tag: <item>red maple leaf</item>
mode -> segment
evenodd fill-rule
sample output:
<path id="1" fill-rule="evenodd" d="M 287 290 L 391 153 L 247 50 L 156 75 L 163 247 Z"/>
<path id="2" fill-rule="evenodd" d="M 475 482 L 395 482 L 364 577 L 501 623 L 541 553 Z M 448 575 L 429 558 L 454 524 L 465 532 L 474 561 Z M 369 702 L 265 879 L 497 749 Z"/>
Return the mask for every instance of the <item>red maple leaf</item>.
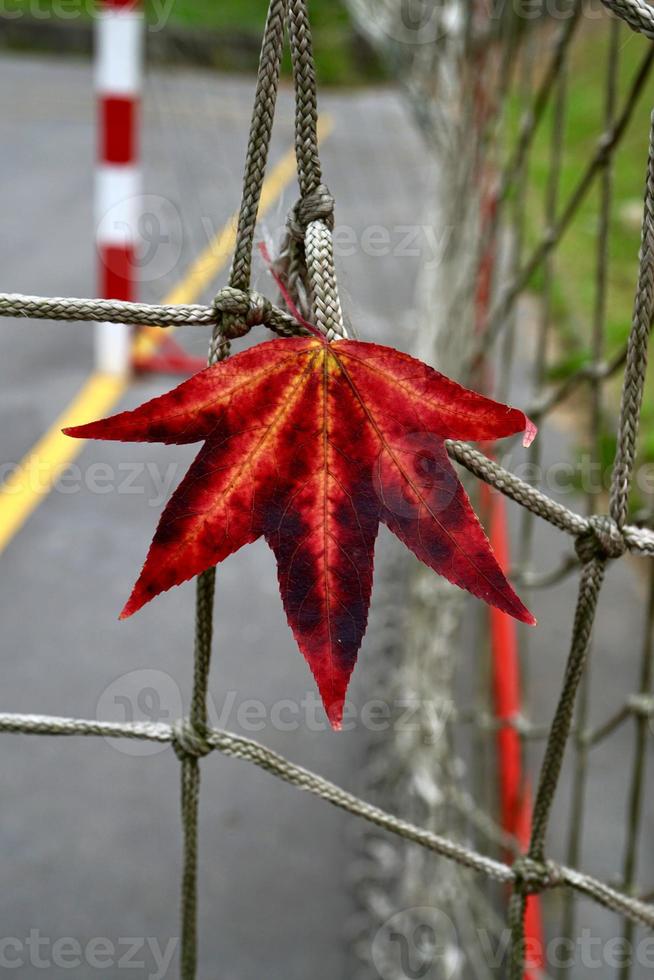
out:
<path id="1" fill-rule="evenodd" d="M 536 622 L 506 580 L 446 453 L 445 438 L 488 441 L 524 430 L 528 440 L 534 429 L 523 413 L 469 391 L 414 358 L 387 347 L 351 340 L 329 342 L 315 336 L 265 342 L 203 371 L 170 392 L 112 418 L 63 430 L 78 438 L 182 444 L 204 441 L 204 445 L 163 513 L 140 576 L 120 618 L 129 616 L 158 594 L 221 562 L 229 555 L 263 535 L 276 556 L 280 590 L 289 625 L 315 677 L 332 725 L 339 728 L 346 690 L 366 628 L 372 585 L 374 544 L 381 520 L 427 565 L 457 585 L 524 622 Z"/>

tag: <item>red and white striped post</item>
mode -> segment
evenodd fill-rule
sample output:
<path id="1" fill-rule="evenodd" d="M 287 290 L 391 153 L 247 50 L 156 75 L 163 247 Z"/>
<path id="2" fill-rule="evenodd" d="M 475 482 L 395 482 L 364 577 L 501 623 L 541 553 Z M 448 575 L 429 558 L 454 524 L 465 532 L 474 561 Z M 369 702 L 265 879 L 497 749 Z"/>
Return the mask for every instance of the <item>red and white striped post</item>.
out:
<path id="1" fill-rule="evenodd" d="M 95 193 L 96 242 L 98 261 L 98 289 L 100 297 L 131 301 L 137 299 L 136 251 L 141 195 L 138 137 L 143 55 L 144 19 L 139 0 L 99 0 L 95 26 L 95 84 L 97 103 L 98 154 Z M 123 374 L 129 372 L 132 329 L 128 326 L 102 323 L 96 329 L 96 367 L 103 372 Z"/>

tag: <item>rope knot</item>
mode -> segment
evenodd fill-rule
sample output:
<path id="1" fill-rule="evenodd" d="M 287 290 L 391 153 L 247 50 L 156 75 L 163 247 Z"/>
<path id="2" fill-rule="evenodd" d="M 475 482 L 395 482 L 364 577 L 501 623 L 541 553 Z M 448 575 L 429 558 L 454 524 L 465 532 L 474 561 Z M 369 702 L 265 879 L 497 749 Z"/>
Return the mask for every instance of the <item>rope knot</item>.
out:
<path id="1" fill-rule="evenodd" d="M 548 889 L 555 887 L 562 883 L 563 879 L 557 867 L 551 862 L 541 862 L 524 855 L 515 860 L 512 866 L 516 890 L 523 895 L 537 894 Z"/>
<path id="2" fill-rule="evenodd" d="M 612 559 L 621 557 L 627 549 L 623 534 L 614 520 L 606 515 L 594 515 L 589 518 L 589 526 L 587 531 L 576 538 L 575 548 L 578 556 L 584 564 L 595 558 L 602 560 Z"/>
<path id="3" fill-rule="evenodd" d="M 654 718 L 654 696 L 643 694 L 632 694 L 627 701 L 627 706 L 630 711 L 639 718 L 648 719 Z"/>
<path id="4" fill-rule="evenodd" d="M 267 322 L 270 316 L 272 305 L 268 299 L 254 290 L 243 291 L 226 285 L 219 291 L 214 299 L 213 304 L 221 334 L 227 339 L 234 339 L 246 335 L 252 327 Z"/>
<path id="5" fill-rule="evenodd" d="M 287 220 L 287 225 L 290 235 L 303 242 L 308 225 L 314 221 L 322 221 L 332 230 L 334 225 L 334 199 L 326 185 L 320 183 L 314 191 L 309 192 L 298 200 L 292 209 Z"/>
<path id="6" fill-rule="evenodd" d="M 185 718 L 178 721 L 173 725 L 173 735 L 172 744 L 176 755 L 182 761 L 189 758 L 199 759 L 204 757 L 212 751 L 213 747 L 208 741 L 205 734 L 191 723 L 190 719 Z"/>

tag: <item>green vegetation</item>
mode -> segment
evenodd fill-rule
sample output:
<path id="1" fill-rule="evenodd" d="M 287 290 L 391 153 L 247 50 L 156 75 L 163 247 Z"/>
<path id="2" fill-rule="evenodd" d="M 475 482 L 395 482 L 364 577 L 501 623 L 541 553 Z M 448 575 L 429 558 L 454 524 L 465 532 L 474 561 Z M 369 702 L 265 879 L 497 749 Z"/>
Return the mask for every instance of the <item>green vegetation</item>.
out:
<path id="1" fill-rule="evenodd" d="M 615 154 L 613 173 L 613 211 L 609 237 L 609 264 L 605 338 L 608 357 L 625 343 L 629 330 L 637 275 L 642 205 L 649 134 L 649 114 L 654 101 L 654 72 L 644 86 L 628 128 Z M 600 189 L 597 179 L 555 252 L 555 281 L 552 297 L 552 308 L 558 336 L 557 358 L 550 377 L 564 378 L 589 358 L 596 290 Z M 606 77 L 610 41 L 607 21 L 581 25 L 581 35 L 574 46 L 567 83 L 568 91 L 558 214 L 569 199 L 597 149 L 599 137 L 604 128 Z M 530 158 L 526 223 L 527 249 L 536 245 L 545 230 L 545 197 L 550 174 L 553 107 L 550 106 L 536 137 Z M 648 49 L 637 36 L 624 34 L 621 46 L 618 73 L 618 112 Z M 643 457 L 654 460 L 654 382 L 650 381 L 643 417 L 641 446 Z M 510 126 L 513 137 L 516 133 L 521 109 L 517 97 L 510 107 Z M 542 269 L 530 284 L 535 291 L 542 291 Z M 609 387 L 609 397 L 618 400 L 619 379 Z"/>
<path id="2" fill-rule="evenodd" d="M 322 84 L 354 84 L 381 78 L 380 65 L 369 50 L 365 49 L 360 39 L 355 36 L 347 9 L 340 0 L 314 0 L 311 6 L 311 14 L 317 73 Z M 170 24 L 218 32 L 225 31 L 247 34 L 259 39 L 265 22 L 266 4 L 259 0 L 174 0 L 170 13 Z M 159 7 L 148 0 L 149 18 L 153 19 L 163 0 L 159 0 Z M 284 63 L 284 72 L 290 75 L 290 59 L 287 52 Z"/>
<path id="3" fill-rule="evenodd" d="M 186 60 L 192 62 L 197 55 L 198 63 L 215 65 L 218 69 L 256 71 L 260 40 L 265 20 L 267 5 L 263 0 L 143 0 L 151 34 L 160 36 L 174 32 L 184 35 L 183 44 L 170 46 L 173 57 L 179 57 L 183 48 Z M 372 51 L 354 29 L 343 0 L 312 0 L 311 11 L 317 72 L 320 83 L 328 85 L 353 85 L 375 81 L 385 77 L 381 65 Z M 47 41 L 56 46 L 58 37 L 82 23 L 89 24 L 97 0 L 5 0 L 5 15 L 8 25 L 22 21 L 23 26 L 27 23 L 33 35 L 34 47 L 41 50 Z M 29 46 L 29 30 L 21 33 L 21 46 Z M 283 66 L 284 74 L 290 75 L 290 58 L 286 55 Z"/>

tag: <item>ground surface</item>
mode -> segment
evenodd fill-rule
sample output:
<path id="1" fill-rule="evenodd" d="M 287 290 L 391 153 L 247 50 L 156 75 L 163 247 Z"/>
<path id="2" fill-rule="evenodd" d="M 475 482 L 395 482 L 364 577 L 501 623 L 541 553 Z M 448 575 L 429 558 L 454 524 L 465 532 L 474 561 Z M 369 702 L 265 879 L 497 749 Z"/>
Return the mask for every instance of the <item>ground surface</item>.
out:
<path id="1" fill-rule="evenodd" d="M 616 714 L 639 687 L 641 657 L 647 634 L 648 562 L 629 558 L 609 565 L 600 600 L 588 668 L 588 727 L 595 730 Z M 583 826 L 576 866 L 620 888 L 627 832 L 634 742 L 634 723 L 630 720 L 589 752 L 586 793 L 582 814 Z M 546 922 L 547 962 L 552 976 L 565 963 L 573 976 L 613 976 L 626 958 L 632 963 L 632 980 L 651 976 L 651 933 L 637 930 L 621 953 L 622 924 L 618 918 L 583 898 L 578 902 L 574 945 L 562 939 L 563 893 L 556 891 L 545 897 L 543 907 Z M 533 723 L 550 722 L 559 697 L 568 653 L 579 579 L 576 571 L 554 587 L 533 591 L 530 606 L 540 622 L 536 629 L 520 629 L 520 644 L 523 678 L 528 690 L 524 707 Z M 585 512 L 586 502 L 577 495 L 570 465 L 586 415 L 578 410 L 555 412 L 537 438 L 542 439 L 541 486 L 547 493 L 578 512 Z M 574 822 L 571 817 L 572 792 L 578 777 L 570 742 L 550 820 L 549 853 L 557 860 L 568 864 L 568 845 Z M 651 735 L 644 773 L 639 856 L 638 894 L 649 893 L 654 874 L 654 854 L 649 844 L 654 823 Z M 546 522 L 536 521 L 534 531 L 534 564 L 541 574 L 553 571 L 572 550 L 572 540 L 552 529 Z M 523 405 L 529 401 L 525 365 L 533 362 L 534 352 L 529 336 L 530 310 L 523 310 L 512 401 Z M 543 741 L 532 743 L 528 749 L 529 771 L 536 775 L 542 759 Z M 523 516 L 517 508 L 508 504 L 516 554 Z M 518 473 L 523 456 L 520 450 L 506 461 Z M 607 507 L 606 498 L 597 497 L 597 510 Z M 596 485 L 598 478 L 586 477 L 584 484 Z"/>
<path id="2" fill-rule="evenodd" d="M 193 450 L 87 445 L 70 473 L 8 544 L 0 565 L 3 681 L 0 710 L 96 717 L 176 718 L 187 702 L 191 669 L 192 587 L 173 590 L 124 625 L 115 619 L 143 559 L 163 498 L 180 476 Z M 131 976 L 161 976 L 155 954 L 176 938 L 180 854 L 178 764 L 171 750 L 77 740 L 1 736 L 0 742 L 1 858 L 0 937 L 22 944 L 1 947 L 8 960 L 19 956 L 27 979 L 121 975 L 117 960 L 128 955 L 126 937 L 141 937 Z M 347 978 L 343 940 L 351 910 L 347 868 L 352 854 L 350 818 L 241 764 L 213 756 L 203 764 L 200 976 L 227 980 Z M 92 240 L 93 109 L 89 68 L 44 60 L 4 59 L 0 64 L 1 288 L 30 293 L 86 295 L 94 292 L 95 261 Z M 397 95 L 386 91 L 323 99 L 336 125 L 324 145 L 325 175 L 338 200 L 339 264 L 345 305 L 360 336 L 411 348 L 417 242 L 435 259 L 424 201 L 430 166 Z M 244 549 L 221 568 L 218 578 L 216 640 L 212 678 L 213 721 L 260 739 L 300 762 L 356 789 L 366 738 L 360 726 L 338 736 L 326 731 L 309 675 L 284 622 L 270 554 L 260 544 Z M 144 230 L 153 242 L 153 259 L 144 269 L 143 299 L 161 300 L 237 207 L 253 83 L 212 75 L 167 72 L 150 76 L 145 97 L 145 184 L 156 221 Z M 75 395 L 92 369 L 92 330 L 89 326 L 8 322 L 0 325 L 0 463 L 19 462 Z M 610 571 L 599 621 L 592 680 L 593 720 L 604 721 L 636 684 L 644 585 L 628 562 Z M 584 867 L 610 880 L 620 867 L 631 734 L 629 726 L 594 756 Z M 575 587 L 573 578 L 551 592 L 534 594 L 532 605 L 543 627 L 531 632 L 528 653 L 531 713 L 539 722 L 551 718 L 567 650 Z M 555 567 L 569 543 L 561 534 L 538 527 L 539 570 Z M 567 458 L 573 425 L 565 422 L 543 433 L 547 465 Z M 86 950 L 83 967 L 53 966 L 54 942 L 73 936 Z M 284 92 L 272 158 L 279 160 L 292 142 L 290 97 Z M 619 930 L 615 919 L 584 909 L 581 924 L 605 942 Z M 169 378 L 152 378 L 133 385 L 122 406 L 133 406 L 170 386 Z M 568 779 L 551 829 L 554 856 L 564 855 Z M 266 234 L 278 229 L 297 192 L 289 187 L 263 223 Z M 360 707 L 365 701 L 366 668 L 375 652 L 370 644 L 363 648 L 352 700 Z M 461 656 L 469 677 L 478 672 L 480 651 L 470 644 Z M 187 348 L 204 354 L 207 338 L 200 332 L 183 338 Z M 652 853 L 644 854 L 643 888 L 652 887 Z M 526 403 L 530 394 L 521 386 L 513 400 Z M 75 959 L 60 944 L 56 956 Z M 653 827 L 651 803 L 644 832 Z M 261 272 L 257 284 L 271 291 Z M 162 975 L 176 976 L 174 962 Z"/>
<path id="3" fill-rule="evenodd" d="M 159 62 L 208 67 L 250 73 L 256 70 L 261 35 L 265 21 L 266 5 L 257 0 L 224 0 L 219 4 L 206 0 L 145 0 L 143 6 L 146 18 L 148 51 Z M 91 49 L 91 31 L 95 8 L 84 0 L 66 0 L 65 11 L 58 0 L 39 0 L 38 5 L 26 0 L 8 0 L 4 18 L 0 23 L 0 43 L 18 51 L 88 53 Z M 311 21 L 317 76 L 320 83 L 330 85 L 359 85 L 379 81 L 385 77 L 385 71 L 371 49 L 353 29 L 351 18 L 342 0 L 314 0 L 311 5 Z M 282 73 L 291 78 L 291 60 L 288 51 L 283 58 Z"/>
<path id="4" fill-rule="evenodd" d="M 152 479 L 179 479 L 193 452 L 91 445 L 84 449 L 69 483 L 49 495 L 3 554 L 0 595 L 3 643 L 2 709 L 79 716 L 176 717 L 188 695 L 192 652 L 193 587 L 183 587 L 123 625 L 116 618 L 144 557 L 162 503 Z M 165 947 L 178 933 L 179 828 L 177 760 L 169 749 L 150 756 L 144 746 L 115 746 L 96 741 L 15 738 L 0 745 L 0 784 L 4 787 L 0 842 L 5 886 L 0 901 L 1 936 L 26 939 L 34 928 L 50 941 L 39 954 L 50 960 L 55 939 L 74 936 L 83 944 L 102 936 L 117 945 L 121 937 L 154 937 Z M 216 757 L 203 765 L 201 909 L 201 975 L 228 980 L 331 978 L 344 975 L 343 941 L 349 909 L 347 877 L 349 821 L 346 816 L 255 771 Z M 0 133 L 7 148 L 0 163 L 3 223 L 0 244 L 3 286 L 27 293 L 89 295 L 95 290 L 92 238 L 93 110 L 91 73 L 88 66 L 4 58 L 0 64 Z M 352 229 L 341 265 L 345 301 L 359 335 L 409 345 L 408 323 L 418 256 L 392 254 L 404 234 L 397 226 L 421 223 L 427 165 L 397 95 L 382 92 L 323 100 L 336 125 L 324 148 L 325 174 L 338 199 L 338 220 Z M 150 76 L 145 97 L 145 185 L 172 241 L 160 243 L 144 277 L 142 297 L 157 301 L 172 287 L 237 207 L 254 83 L 214 75 L 164 73 Z M 315 707 L 299 708 L 302 699 L 315 697 L 312 680 L 283 619 L 271 553 L 258 545 L 245 549 L 221 570 L 218 585 L 215 661 L 211 688 L 217 721 L 264 740 L 300 762 L 354 786 L 363 733 L 327 733 L 321 711 L 312 732 Z M 92 327 L 8 322 L 0 326 L 1 461 L 19 461 L 75 395 L 92 368 Z M 290 93 L 283 92 L 272 156 L 275 163 L 293 143 Z M 172 384 L 160 377 L 134 385 L 123 405 L 135 405 Z M 112 467 L 108 494 L 88 490 L 89 467 L 100 461 Z M 291 185 L 265 223 L 269 232 L 280 226 L 297 192 Z M 389 229 L 390 245 L 360 248 L 361 235 L 373 224 Z M 147 947 L 134 957 L 146 965 L 129 976 L 156 975 L 154 956 Z M 51 978 L 96 975 L 87 962 L 82 969 L 49 967 Z M 24 946 L 22 977 L 45 975 Z M 204 355 L 208 339 L 204 332 L 185 339 L 188 347 Z M 276 722 L 272 707 L 285 697 L 293 701 Z M 130 492 L 124 483 L 128 473 L 137 474 Z"/>

